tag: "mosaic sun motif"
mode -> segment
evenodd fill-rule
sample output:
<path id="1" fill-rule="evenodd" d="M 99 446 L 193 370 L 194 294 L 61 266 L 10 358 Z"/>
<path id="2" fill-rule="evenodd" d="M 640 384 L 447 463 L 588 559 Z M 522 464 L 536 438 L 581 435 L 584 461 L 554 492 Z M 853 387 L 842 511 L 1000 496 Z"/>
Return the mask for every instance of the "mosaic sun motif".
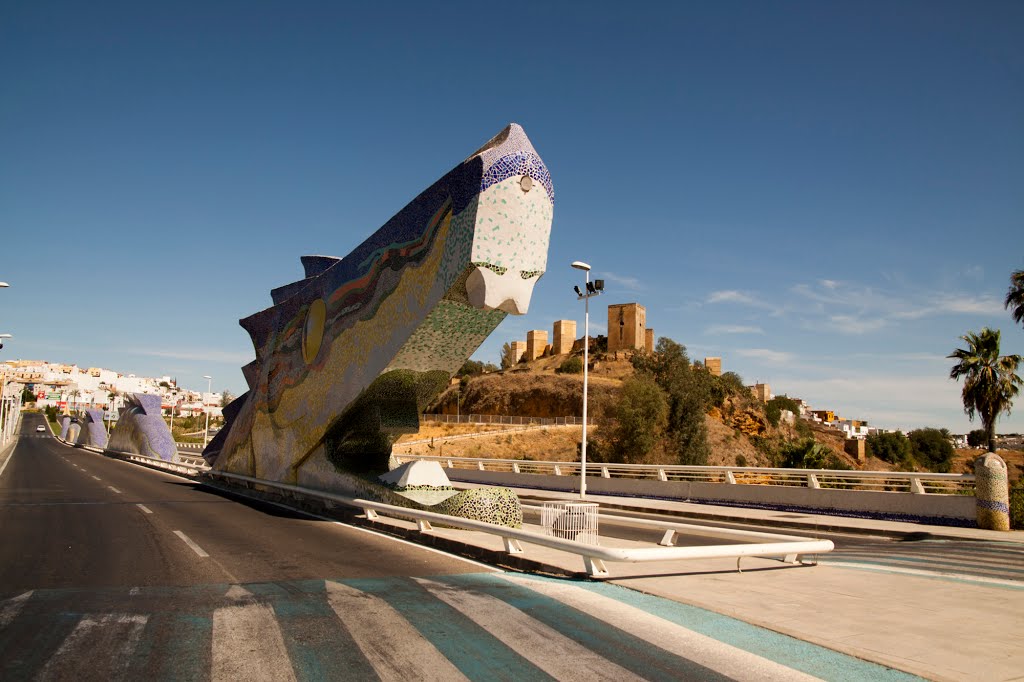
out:
<path id="1" fill-rule="evenodd" d="M 225 409 L 226 425 L 204 451 L 204 457 L 216 469 L 329 490 L 338 487 L 345 474 L 385 470 L 393 441 L 401 434 L 418 430 L 419 413 L 507 315 L 527 313 L 534 285 L 545 272 L 554 198 L 550 175 L 520 126 L 512 124 L 432 185 L 344 258 L 302 256 L 305 278 L 271 291 L 273 306 L 240 321 L 253 340 L 256 359 L 242 369 L 250 389 Z"/>

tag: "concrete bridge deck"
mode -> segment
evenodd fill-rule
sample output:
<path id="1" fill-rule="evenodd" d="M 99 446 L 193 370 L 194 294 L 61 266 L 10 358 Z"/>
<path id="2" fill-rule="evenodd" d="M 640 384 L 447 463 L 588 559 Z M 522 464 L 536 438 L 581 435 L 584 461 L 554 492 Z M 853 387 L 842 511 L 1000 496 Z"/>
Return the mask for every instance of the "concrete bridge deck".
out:
<path id="1" fill-rule="evenodd" d="M 744 558 L 739 572 L 734 559 L 689 560 L 667 564 L 614 564 L 612 583 L 719 614 L 850 655 L 934 680 L 1018 680 L 1024 667 L 1024 652 L 1018 644 L 1024 628 L 1024 534 L 805 514 L 797 518 L 780 512 L 649 500 L 589 496 L 611 514 L 629 510 L 741 524 L 752 523 L 799 530 L 805 534 L 845 534 L 883 539 L 917 551 L 917 559 L 895 560 L 884 556 L 850 558 L 839 552 L 818 557 L 818 565 L 791 566 L 772 559 Z M 580 557 L 537 546 L 527 546 L 522 569 L 534 561 L 537 572 L 581 573 Z M 500 553 L 501 539 L 469 531 L 435 528 L 431 533 L 439 539 Z M 548 499 L 577 500 L 578 496 L 535 490 L 518 490 L 524 501 Z M 627 547 L 631 541 L 602 534 L 602 544 Z M 969 569 L 971 563 L 1002 567 L 996 578 L 986 570 Z M 400 527 L 403 521 L 386 521 Z"/>

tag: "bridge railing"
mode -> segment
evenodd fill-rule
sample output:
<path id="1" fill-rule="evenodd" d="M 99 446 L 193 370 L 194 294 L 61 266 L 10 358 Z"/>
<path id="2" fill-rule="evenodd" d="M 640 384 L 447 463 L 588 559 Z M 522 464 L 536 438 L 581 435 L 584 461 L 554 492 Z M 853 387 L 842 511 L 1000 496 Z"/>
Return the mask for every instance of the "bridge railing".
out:
<path id="1" fill-rule="evenodd" d="M 434 532 L 431 522 L 491 534 L 501 538 L 506 552 L 510 554 L 524 554 L 522 542 L 579 555 L 583 560 L 585 569 L 590 576 L 602 578 L 610 576 L 605 562 L 641 563 L 714 558 L 740 558 L 744 556 L 777 557 L 788 563 L 797 563 L 803 555 L 831 552 L 835 547 L 831 541 L 803 537 L 666 522 L 649 522 L 666 531 L 659 547 L 605 547 L 552 536 L 528 530 L 512 528 L 480 521 L 350 497 L 219 471 L 211 471 L 206 475 L 258 487 L 272 488 L 362 509 L 366 518 L 371 520 L 381 514 L 397 518 L 414 520 L 420 533 Z M 689 530 L 733 540 L 726 544 L 681 547 L 672 546 L 675 533 Z M 635 518 L 601 515 L 605 519 L 638 524 Z"/>
<path id="2" fill-rule="evenodd" d="M 535 425 L 539 426 L 554 425 L 582 425 L 582 418 L 574 416 L 569 416 L 548 418 L 507 415 L 491 415 L 469 414 L 454 415 L 442 414 L 424 414 L 420 416 L 422 422 L 440 423 L 485 424 L 504 424 L 516 426 L 525 425 Z M 588 419 L 588 424 L 594 424 L 594 419 Z"/>
<path id="3" fill-rule="evenodd" d="M 919 494 L 969 495 L 974 493 L 975 476 L 968 474 L 948 474 L 925 472 L 897 472 L 714 466 L 607 464 L 593 463 L 587 465 L 587 477 L 716 483 L 735 485 L 752 485 L 865 490 Z M 394 453 L 394 457 L 401 463 L 416 460 L 436 461 L 446 468 L 525 474 L 564 476 L 580 476 L 580 462 L 564 462 L 415 455 Z"/>

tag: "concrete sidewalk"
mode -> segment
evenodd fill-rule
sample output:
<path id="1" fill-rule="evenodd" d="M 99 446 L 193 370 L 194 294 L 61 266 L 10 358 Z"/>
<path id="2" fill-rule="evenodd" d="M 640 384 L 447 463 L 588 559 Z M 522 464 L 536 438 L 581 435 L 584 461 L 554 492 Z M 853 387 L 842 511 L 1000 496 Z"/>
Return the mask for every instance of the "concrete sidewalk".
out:
<path id="1" fill-rule="evenodd" d="M 609 563 L 610 582 L 724 615 L 841 652 L 935 680 L 1018 680 L 1024 672 L 1024 652 L 1019 641 L 1024 629 L 1024 582 L 987 583 L 955 578 L 858 569 L 850 566 L 815 565 L 811 556 L 804 565 L 788 565 L 776 560 L 746 557 L 738 572 L 736 559 L 709 559 L 638 564 Z M 700 519 L 758 523 L 785 532 L 800 530 L 813 537 L 815 529 L 893 537 L 905 535 L 990 541 L 1024 542 L 1021 533 L 1007 533 L 837 517 L 776 519 L 777 512 L 628 498 L 594 498 L 604 511 L 614 514 L 617 509 L 666 513 Z M 490 561 L 499 555 L 509 559 L 500 563 L 522 570 L 584 578 L 582 559 L 577 555 L 524 543 L 525 554 L 511 557 L 504 556 L 501 538 L 471 531 L 437 528 L 426 534 L 417 533 L 415 524 L 382 518 L 373 525 L 386 525 L 415 541 L 472 554 L 474 548 Z M 571 494 L 518 490 L 525 502 L 544 499 L 579 499 Z M 602 545 L 618 547 L 651 546 L 622 539 L 602 538 Z"/>

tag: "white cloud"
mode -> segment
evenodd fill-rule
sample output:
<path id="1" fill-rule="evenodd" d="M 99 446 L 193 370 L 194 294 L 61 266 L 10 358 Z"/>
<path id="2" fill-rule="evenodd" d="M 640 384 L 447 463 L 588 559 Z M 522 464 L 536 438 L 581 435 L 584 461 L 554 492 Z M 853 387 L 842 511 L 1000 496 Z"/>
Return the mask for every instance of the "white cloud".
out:
<path id="1" fill-rule="evenodd" d="M 835 289 L 839 286 L 839 282 L 834 280 L 824 279 L 819 281 L 822 286 L 828 289 Z"/>
<path id="2" fill-rule="evenodd" d="M 786 364 L 792 362 L 795 357 L 792 353 L 761 348 L 752 348 L 750 349 L 738 349 L 735 352 L 742 357 L 759 359 L 771 364 Z"/>
<path id="3" fill-rule="evenodd" d="M 705 330 L 708 335 L 731 334 L 765 334 L 764 330 L 760 327 L 756 326 L 742 325 L 714 325 Z"/>
<path id="4" fill-rule="evenodd" d="M 937 315 L 944 312 L 985 315 L 1002 315 L 1005 309 L 1002 301 L 998 298 L 957 295 L 942 297 L 934 311 Z"/>
<path id="5" fill-rule="evenodd" d="M 209 362 L 214 363 L 225 363 L 243 365 L 251 362 L 254 358 L 254 353 L 241 353 L 211 349 L 125 349 L 120 352 L 135 355 Z"/>
<path id="6" fill-rule="evenodd" d="M 622 276 L 609 272 L 603 272 L 602 277 L 607 280 L 614 283 L 623 288 L 632 291 L 643 291 L 647 287 L 635 277 L 626 276 Z"/>
<path id="7" fill-rule="evenodd" d="M 756 303 L 754 299 L 748 295 L 738 291 L 732 290 L 724 290 L 711 293 L 708 298 L 708 303 L 721 303 L 725 302 L 747 304 L 752 305 Z"/>
<path id="8" fill-rule="evenodd" d="M 863 334 L 879 330 L 887 324 L 886 320 L 879 318 L 865 318 L 852 315 L 832 315 L 825 322 L 825 326 L 830 329 L 839 333 L 852 335 Z"/>

